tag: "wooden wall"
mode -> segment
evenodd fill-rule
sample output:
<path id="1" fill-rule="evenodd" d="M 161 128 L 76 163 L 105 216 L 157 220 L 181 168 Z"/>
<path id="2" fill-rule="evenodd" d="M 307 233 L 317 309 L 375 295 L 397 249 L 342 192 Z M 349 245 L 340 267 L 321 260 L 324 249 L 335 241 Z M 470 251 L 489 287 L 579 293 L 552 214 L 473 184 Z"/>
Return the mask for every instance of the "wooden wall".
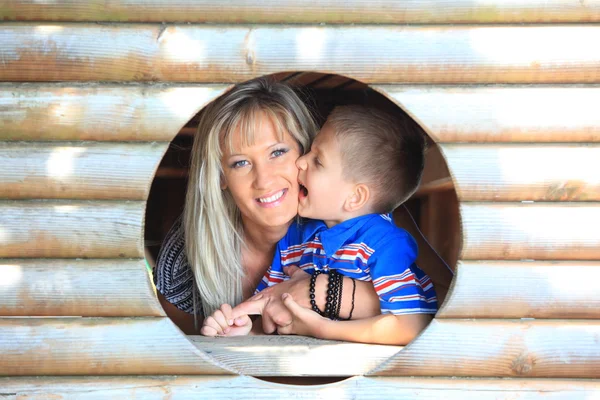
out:
<path id="1" fill-rule="evenodd" d="M 594 398 L 600 395 L 600 183 L 597 176 L 600 165 L 600 46 L 600 1 L 469 1 L 465 0 L 375 1 L 231 1 L 227 7 L 216 1 L 54 1 L 15 0 L 0 5 L 0 170 L 0 376 L 0 395 L 7 397 L 95 398 L 99 397 L 184 398 L 205 394 L 214 397 L 307 398 L 393 395 L 398 398 Z M 327 344 L 315 347 L 310 341 L 227 342 L 216 351 L 200 338 L 190 342 L 166 317 L 155 296 L 143 259 L 144 210 L 154 173 L 170 141 L 201 108 L 233 84 L 256 76 L 295 70 L 344 75 L 370 85 L 410 114 L 438 145 L 448 164 L 461 214 L 462 240 L 455 281 L 434 322 L 405 349 Z M 356 378 L 312 389 L 275 385 L 244 376 L 252 360 L 265 362 L 264 352 L 275 345 L 270 366 L 291 366 L 288 375 L 322 375 L 347 365 L 347 354 L 368 354 L 343 372 Z M 316 355 L 330 363 L 313 368 Z M 286 369 L 270 367 L 264 375 L 275 375 Z"/>

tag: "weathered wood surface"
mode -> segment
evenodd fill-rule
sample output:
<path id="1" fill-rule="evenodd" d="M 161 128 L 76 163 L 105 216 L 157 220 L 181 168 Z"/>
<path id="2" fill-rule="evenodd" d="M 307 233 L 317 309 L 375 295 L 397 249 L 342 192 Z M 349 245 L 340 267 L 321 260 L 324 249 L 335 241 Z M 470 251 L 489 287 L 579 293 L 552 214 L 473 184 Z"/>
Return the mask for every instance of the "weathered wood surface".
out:
<path id="1" fill-rule="evenodd" d="M 109 317 L 161 316 L 165 315 L 155 295 L 144 260 L 91 260 L 59 259 L 55 260 L 43 259 L 0 259 L 0 316 L 99 316 Z"/>
<path id="2" fill-rule="evenodd" d="M 145 201 L 66 201 L 54 200 L 52 201 L 0 201 L 0 258 L 143 258 L 143 244 L 142 235 Z"/>
<path id="3" fill-rule="evenodd" d="M 173 26 L 130 24 L 122 25 L 64 24 L 6 23 L 0 29 L 2 64 L 0 68 L 0 81 L 71 81 L 76 80 L 127 81 L 234 82 L 272 73 L 291 71 L 311 71 L 342 74 L 366 83 L 600 83 L 600 54 L 597 50 L 600 27 L 595 25 L 493 26 L 352 26 L 334 27 L 185 25 Z"/>
<path id="4" fill-rule="evenodd" d="M 445 303 L 435 318 L 499 318 L 600 319 L 600 261 L 533 261 L 529 262 L 511 261 L 463 261 L 458 263 L 453 285 Z"/>
<path id="5" fill-rule="evenodd" d="M 530 0 L 526 2 L 516 1 L 489 0 L 474 2 L 470 0 L 439 1 L 431 0 L 403 1 L 387 0 L 322 0 L 318 2 L 303 0 L 253 0 L 249 1 L 235 0 L 223 4 L 210 0 L 180 0 L 176 2 L 165 0 L 118 0 L 108 3 L 104 0 L 90 0 L 83 2 L 72 0 L 41 2 L 33 0 L 16 0 L 0 8 L 0 19 L 7 21 L 93 21 L 134 22 L 181 22 L 256 23 L 501 23 L 600 22 L 600 3 L 596 0 L 588 0 L 584 3 L 572 0 Z"/>
<path id="6" fill-rule="evenodd" d="M 600 201 L 600 144 L 491 144 L 487 145 L 465 144 L 440 144 L 441 149 L 447 161 L 453 177 L 458 198 L 462 201 L 522 201 L 526 200 L 537 201 Z"/>
<path id="7" fill-rule="evenodd" d="M 435 319 L 418 338 L 380 367 L 369 373 L 374 375 L 403 376 L 516 377 L 574 378 L 589 378 L 598 379 L 600 375 L 600 321 L 564 320 L 447 320 Z"/>
<path id="8" fill-rule="evenodd" d="M 596 106 L 600 101 L 600 86 L 518 86 L 468 87 L 377 85 L 376 89 L 394 101 L 416 120 L 436 142 L 600 142 L 600 116 Z M 497 59 L 510 64 L 514 63 L 509 53 L 498 50 Z"/>
<path id="9" fill-rule="evenodd" d="M 129 85 L 101 84 L 54 84 L 2 83 L 0 87 L 0 140 L 32 140 L 36 141 L 51 140 L 138 141 L 171 141 L 181 128 L 201 109 L 211 101 L 226 91 L 229 85 L 167 85 L 163 84 Z M 71 28 L 72 37 L 79 39 L 79 33 L 76 28 Z"/>
<path id="10" fill-rule="evenodd" d="M 147 200 L 154 172 L 169 144 L 168 142 L 147 143 L 47 142 L 0 142 L 0 198 L 11 199 L 80 199 Z"/>
<path id="11" fill-rule="evenodd" d="M 228 374 L 228 369 L 219 366 L 215 361 L 192 345 L 167 317 L 163 318 L 0 318 L 0 375 L 8 376 L 31 375 L 112 375 L 165 374 Z"/>
<path id="12" fill-rule="evenodd" d="M 346 376 L 363 375 L 380 365 L 403 348 L 402 346 L 371 345 L 366 344 L 319 340 L 311 337 L 263 335 L 257 336 L 222 338 L 209 338 L 202 336 L 190 336 L 189 339 L 200 349 L 209 354 L 220 363 L 246 375 L 261 376 Z"/>
<path id="13" fill-rule="evenodd" d="M 5 400 L 28 399 L 69 399 L 87 400 L 105 398 L 152 400 L 164 400 L 166 395 L 172 400 L 205 399 L 306 399 L 377 399 L 387 398 L 412 400 L 416 398 L 427 400 L 497 400 L 510 399 L 535 400 L 539 399 L 550 400 L 591 400 L 600 396 L 600 382 L 596 380 L 546 379 L 523 379 L 455 378 L 355 377 L 328 385 L 310 386 L 274 384 L 246 376 L 137 376 L 132 377 L 22 377 L 0 378 L 0 395 Z"/>
<path id="14" fill-rule="evenodd" d="M 422 182 L 417 191 L 412 195 L 416 197 L 421 197 L 429 195 L 436 192 L 452 190 L 454 189 L 454 184 L 452 178 L 449 177 L 427 182 Z"/>
<path id="15" fill-rule="evenodd" d="M 460 258 L 474 260 L 498 259 L 517 260 L 525 259 L 548 260 L 600 260 L 600 203 L 462 203 L 460 207 L 463 236 L 463 244 Z"/>

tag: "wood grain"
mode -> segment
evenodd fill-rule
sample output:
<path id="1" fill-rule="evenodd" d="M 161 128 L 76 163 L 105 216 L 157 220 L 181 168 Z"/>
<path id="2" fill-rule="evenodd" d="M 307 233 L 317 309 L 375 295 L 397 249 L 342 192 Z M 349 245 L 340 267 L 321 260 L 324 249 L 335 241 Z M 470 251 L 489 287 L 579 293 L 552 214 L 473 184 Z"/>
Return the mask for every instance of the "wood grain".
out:
<path id="1" fill-rule="evenodd" d="M 596 260 L 600 258 L 600 204 L 593 203 L 462 203 L 460 207 L 463 236 L 463 245 L 460 258 L 472 260 L 500 259 L 523 260 Z"/>
<path id="2" fill-rule="evenodd" d="M 368 83 L 600 83 L 600 53 L 596 51 L 600 27 L 595 25 L 489 26 L 343 26 L 339 27 L 281 26 L 260 26 L 178 25 L 170 26 L 131 24 L 121 25 L 6 23 L 0 30 L 1 52 L 0 81 L 122 81 L 239 82 L 258 76 L 280 72 L 303 71 L 340 74 Z"/>
<path id="3" fill-rule="evenodd" d="M 316 386 L 286 385 L 277 385 L 247 376 L 214 376 L 171 376 L 101 377 L 22 377 L 0 378 L 0 393 L 6 400 L 27 399 L 71 399 L 88 400 L 102 398 L 120 398 L 150 400 L 164 400 L 166 395 L 172 400 L 211 399 L 263 399 L 268 400 L 291 399 L 375 399 L 390 398 L 404 400 L 420 399 L 427 400 L 447 399 L 452 400 L 511 400 L 516 398 L 524 400 L 581 400 L 596 399 L 600 394 L 600 384 L 597 380 L 543 379 L 438 378 L 404 377 L 354 377 L 337 383 Z"/>
<path id="4" fill-rule="evenodd" d="M 593 85 L 569 86 L 562 85 L 540 86 L 467 86 L 459 87 L 379 85 L 374 88 L 387 96 L 412 116 L 436 142 L 600 142 L 600 117 L 596 105 L 600 100 L 600 87 Z M 511 64 L 511 57 L 506 53 L 499 52 L 496 56 L 503 58 L 503 62 Z"/>
<path id="5" fill-rule="evenodd" d="M 458 198 L 462 201 L 522 201 L 526 200 L 537 201 L 600 201 L 600 180 L 597 175 L 600 168 L 600 144 L 579 144 L 489 144 L 485 145 L 465 144 L 441 144 L 440 146 L 447 161 L 453 177 Z"/>
<path id="6" fill-rule="evenodd" d="M 531 262 L 509 261 L 464 261 L 458 263 L 457 271 L 452 288 L 444 304 L 438 312 L 435 318 L 519 318 L 574 319 L 600 319 L 600 261 L 539 261 Z"/>
<path id="7" fill-rule="evenodd" d="M 89 143 L 64 142 L 0 142 L 0 198 L 11 199 L 99 199 L 147 200 L 154 172 L 169 144 L 165 142 L 155 143 Z"/>
<path id="8" fill-rule="evenodd" d="M 165 316 L 164 312 L 157 299 L 144 260 L 93 260 L 59 259 L 55 260 L 43 259 L 1 259 L 0 264 L 0 273 L 2 280 L 0 287 L 0 316 L 102 316 L 106 317 Z"/>
<path id="9" fill-rule="evenodd" d="M 215 358 L 218 362 L 246 375 L 261 376 L 344 376 L 362 375 L 376 367 L 401 350 L 403 346 L 395 346 L 377 345 L 320 340 L 311 337 L 263 335 L 257 336 L 222 338 L 210 338 L 202 336 L 189 336 L 190 340 L 200 349 Z"/>
<path id="10" fill-rule="evenodd" d="M 142 234 L 145 202 L 140 201 L 0 201 L 0 257 L 6 258 L 143 258 Z"/>
<path id="11" fill-rule="evenodd" d="M 171 141 L 183 126 L 201 109 L 211 101 L 226 91 L 229 85 L 168 85 L 160 84 L 124 85 L 89 83 L 82 84 L 52 84 L 2 83 L 0 87 L 0 140 L 55 140 L 132 141 Z M 74 28 L 70 30 L 76 37 L 80 33 Z"/>
<path id="12" fill-rule="evenodd" d="M 301 0 L 245 0 L 235 0 L 222 4 L 209 0 L 180 0 L 175 3 L 167 0 L 114 0 L 108 4 L 103 0 L 90 0 L 83 2 L 72 0 L 37 2 L 33 0 L 15 0 L 0 9 L 0 18 L 6 21 L 80 21 L 155 22 L 281 23 L 503 23 L 600 22 L 600 4 L 595 0 L 589 0 L 584 3 L 566 0 L 555 0 L 550 2 L 542 0 L 514 1 L 489 0 L 476 2 L 465 0 L 442 1 L 424 0 L 401 2 L 390 0 L 323 0 L 316 2 Z"/>
<path id="13" fill-rule="evenodd" d="M 193 346 L 168 318 L 0 318 L 0 353 L 4 355 L 0 359 L 0 375 L 20 376 L 25 375 L 112 375 L 163 374 L 229 374 L 228 369 L 219 366 L 208 356 Z"/>
<path id="14" fill-rule="evenodd" d="M 560 320 L 445 320 L 435 319 L 418 338 L 380 367 L 369 373 L 374 375 L 399 376 L 515 377 L 562 378 L 585 378 L 598 379 L 600 375 L 600 321 Z"/>

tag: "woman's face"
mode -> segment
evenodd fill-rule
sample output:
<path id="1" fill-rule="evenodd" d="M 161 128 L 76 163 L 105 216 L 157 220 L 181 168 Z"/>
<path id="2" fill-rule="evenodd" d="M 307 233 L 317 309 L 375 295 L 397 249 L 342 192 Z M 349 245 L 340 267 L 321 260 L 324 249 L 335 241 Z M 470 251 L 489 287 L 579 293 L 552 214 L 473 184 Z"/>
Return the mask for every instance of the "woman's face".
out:
<path id="1" fill-rule="evenodd" d="M 252 224 L 259 228 L 266 228 L 286 226 L 293 219 L 297 212 L 298 202 L 298 170 L 295 164 L 296 159 L 300 156 L 300 146 L 290 134 L 286 132 L 280 139 L 271 120 L 264 113 L 257 120 L 257 126 L 254 135 L 254 143 L 245 145 L 239 130 L 232 132 L 232 150 L 225 144 L 221 162 L 224 173 L 222 188 L 229 190 L 241 213 L 245 225 Z"/>

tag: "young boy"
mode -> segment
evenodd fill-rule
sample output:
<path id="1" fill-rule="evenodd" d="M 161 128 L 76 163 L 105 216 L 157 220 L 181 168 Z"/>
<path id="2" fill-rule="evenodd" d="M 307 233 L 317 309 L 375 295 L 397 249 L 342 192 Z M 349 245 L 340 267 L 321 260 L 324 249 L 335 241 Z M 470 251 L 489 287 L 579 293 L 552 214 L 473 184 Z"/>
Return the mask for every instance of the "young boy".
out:
<path id="1" fill-rule="evenodd" d="M 405 231 L 395 226 L 387 214 L 408 199 L 417 188 L 422 174 L 424 161 L 424 136 L 416 130 L 408 128 L 395 118 L 380 111 L 358 106 L 343 106 L 333 111 L 313 143 L 310 152 L 298 159 L 300 192 L 298 214 L 311 220 L 293 224 L 278 245 L 273 263 L 258 286 L 257 291 L 285 280 L 283 267 L 295 264 L 310 274 L 329 273 L 329 293 L 326 309 L 320 310 L 313 301 L 313 311 L 297 306 L 290 295 L 284 295 L 284 303 L 293 315 L 293 324 L 278 329 L 279 333 L 287 334 L 292 333 L 328 339 L 387 344 L 407 344 L 425 327 L 438 308 L 432 282 L 415 264 L 417 249 L 414 239 Z M 381 315 L 360 320 L 340 320 L 341 285 L 339 275 L 372 282 L 380 301 Z M 202 334 L 238 335 L 247 333 L 252 326 L 247 317 L 232 323 L 221 315 L 215 315 L 205 321 Z"/>

